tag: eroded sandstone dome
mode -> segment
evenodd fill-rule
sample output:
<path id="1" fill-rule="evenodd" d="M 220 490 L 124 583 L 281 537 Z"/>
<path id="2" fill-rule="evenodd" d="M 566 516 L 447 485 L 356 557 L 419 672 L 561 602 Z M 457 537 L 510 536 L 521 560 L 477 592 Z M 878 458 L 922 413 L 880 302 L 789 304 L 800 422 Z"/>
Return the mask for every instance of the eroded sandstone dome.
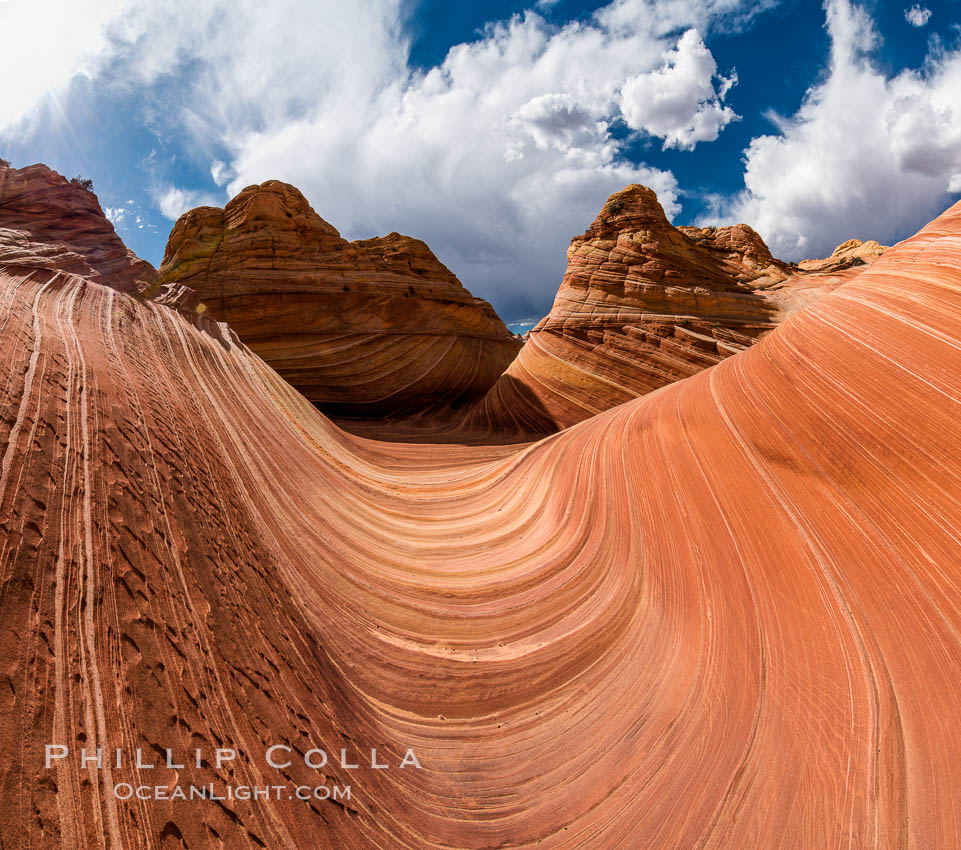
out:
<path id="1" fill-rule="evenodd" d="M 317 214 L 296 187 L 276 180 L 246 188 L 223 208 L 201 207 L 184 214 L 173 227 L 160 271 L 163 280 L 191 286 L 213 316 L 228 323 L 245 343 L 322 410 L 337 416 L 382 418 L 458 406 L 482 396 L 514 358 L 521 345 L 486 301 L 472 296 L 422 241 L 398 234 L 349 242 Z"/>
<path id="2" fill-rule="evenodd" d="M 776 260 L 756 231 L 744 224 L 722 227 L 673 227 L 651 189 L 635 183 L 612 195 L 585 233 L 571 239 L 567 269 L 549 314 L 531 330 L 524 349 L 497 383 L 464 419 L 465 427 L 479 431 L 519 431 L 541 436 L 571 425 L 624 402 L 694 374 L 753 345 L 786 318 L 849 279 L 884 250 L 879 247 L 839 253 L 830 261 L 814 262 L 810 271 Z"/>

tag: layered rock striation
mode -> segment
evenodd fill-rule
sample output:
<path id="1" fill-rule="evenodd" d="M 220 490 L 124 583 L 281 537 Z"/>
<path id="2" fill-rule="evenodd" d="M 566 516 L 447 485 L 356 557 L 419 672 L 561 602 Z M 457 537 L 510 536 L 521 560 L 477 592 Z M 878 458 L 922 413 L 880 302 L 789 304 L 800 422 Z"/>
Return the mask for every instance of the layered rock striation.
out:
<path id="1" fill-rule="evenodd" d="M 157 273 L 154 268 L 127 249 L 104 214 L 94 193 L 76 182 L 70 181 L 41 163 L 17 170 L 0 160 L 0 261 L 9 268 L 45 269 L 77 274 L 106 283 L 113 288 L 128 292 L 139 292 L 156 285 Z"/>
<path id="2" fill-rule="evenodd" d="M 222 209 L 202 207 L 184 214 L 174 226 L 160 271 L 164 281 L 189 285 L 216 319 L 228 322 L 243 341 L 309 399 L 327 413 L 338 416 L 382 418 L 458 406 L 483 396 L 513 359 L 521 346 L 486 301 L 472 296 L 422 241 L 395 233 L 350 243 L 312 209 L 298 189 L 277 180 L 246 188 Z"/>
<path id="3" fill-rule="evenodd" d="M 961 523 L 961 204 L 747 349 L 709 368 L 526 447 L 384 445 L 344 434 L 223 326 L 130 294 L 108 276 L 59 270 L 46 262 L 60 243 L 38 243 L 38 261 L 0 264 L 0 593 L 0 845 L 57 848 L 515 848 L 519 849 L 961 847 L 961 745 L 956 718 L 961 676 L 958 533 Z M 351 787 L 351 798 L 229 800 L 226 787 Z M 117 799 L 117 783 L 150 789 L 213 785 L 219 800 Z M 264 750 L 289 745 L 289 766 L 270 768 Z M 324 748 L 330 762 L 319 772 L 303 763 L 310 748 Z M 68 746 L 70 754 L 45 768 L 46 743 Z M 100 769 L 82 762 L 80 748 L 107 753 Z M 399 769 L 408 748 L 422 766 Z M 217 765 L 215 748 L 237 750 Z"/>
<path id="4" fill-rule="evenodd" d="M 886 251 L 888 246 L 883 246 L 873 240 L 863 241 L 859 239 L 850 239 L 838 245 L 829 258 L 802 261 L 797 265 L 802 271 L 833 272 L 838 272 L 872 263 Z"/>
<path id="5" fill-rule="evenodd" d="M 830 261 L 812 261 L 811 273 L 775 259 L 758 234 L 745 224 L 716 228 L 672 227 L 652 190 L 637 184 L 612 195 L 587 231 L 571 241 L 566 272 L 549 315 L 533 328 L 522 352 L 482 401 L 473 407 L 464 420 L 469 430 L 547 434 L 709 367 L 753 345 L 789 315 L 849 279 L 853 270 L 882 253 L 876 242 L 856 251 L 856 240 L 839 247 Z"/>

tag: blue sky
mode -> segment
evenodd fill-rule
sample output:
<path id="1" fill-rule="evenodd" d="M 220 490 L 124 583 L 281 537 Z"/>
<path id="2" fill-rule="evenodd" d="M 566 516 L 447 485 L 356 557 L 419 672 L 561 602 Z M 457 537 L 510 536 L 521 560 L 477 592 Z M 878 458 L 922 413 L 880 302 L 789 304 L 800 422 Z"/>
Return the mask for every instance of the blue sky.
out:
<path id="1" fill-rule="evenodd" d="M 423 238 L 475 294 L 488 298 L 508 321 L 546 313 L 563 273 L 568 239 L 584 230 L 609 194 L 633 181 L 653 186 L 676 224 L 748 221 L 785 260 L 824 255 L 850 236 L 892 242 L 907 235 L 961 196 L 961 7 L 958 0 L 918 3 L 782 0 L 647 0 L 451 3 L 440 0 L 357 0 L 347 7 L 332 0 L 204 0 L 0 0 L 0 30 L 16 34 L 0 57 L 0 72 L 9 83 L 0 102 L 0 155 L 19 167 L 40 160 L 67 175 L 87 175 L 127 246 L 157 265 L 176 215 L 202 202 L 220 205 L 246 185 L 274 177 L 292 182 L 349 239 L 399 231 Z"/>

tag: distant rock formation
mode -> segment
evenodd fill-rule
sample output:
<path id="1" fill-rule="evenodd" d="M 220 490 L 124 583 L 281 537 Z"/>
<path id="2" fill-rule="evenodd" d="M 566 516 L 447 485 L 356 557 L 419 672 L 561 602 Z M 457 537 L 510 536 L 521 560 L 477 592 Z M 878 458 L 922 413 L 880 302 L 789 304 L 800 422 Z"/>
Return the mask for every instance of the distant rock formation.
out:
<path id="1" fill-rule="evenodd" d="M 746 224 L 707 228 L 671 226 L 651 188 L 633 184 L 611 196 L 587 231 L 572 240 L 568 253 L 568 267 L 550 313 L 530 333 L 524 349 L 493 388 L 463 419 L 466 429 L 493 432 L 522 431 L 536 436 L 550 433 L 697 372 L 751 346 L 792 313 L 849 279 L 857 268 L 882 253 L 877 243 L 846 242 L 829 261 L 812 261 L 811 274 L 774 258 L 760 236 Z"/>
<path id="2" fill-rule="evenodd" d="M 850 239 L 838 245 L 833 252 L 830 257 L 824 259 L 806 260 L 799 263 L 798 267 L 805 271 L 841 271 L 851 268 L 872 263 L 886 251 L 888 246 L 882 246 L 875 240 L 864 241 L 857 239 Z"/>
<path id="3" fill-rule="evenodd" d="M 127 292 L 138 292 L 156 285 L 158 273 L 151 265 L 127 249 L 104 214 L 94 193 L 77 182 L 68 180 L 41 163 L 16 170 L 0 160 L 0 261 L 8 266 L 55 269 L 106 282 L 113 288 Z"/>
<path id="4" fill-rule="evenodd" d="M 277 180 L 246 188 L 222 209 L 202 206 L 183 215 L 172 230 L 160 271 L 163 281 L 184 284 L 195 290 L 211 316 L 229 323 L 240 338 L 310 400 L 332 416 L 383 418 L 456 406 L 483 396 L 515 357 L 521 345 L 486 301 L 472 296 L 422 241 L 395 233 L 350 243 L 315 212 L 297 188 Z"/>

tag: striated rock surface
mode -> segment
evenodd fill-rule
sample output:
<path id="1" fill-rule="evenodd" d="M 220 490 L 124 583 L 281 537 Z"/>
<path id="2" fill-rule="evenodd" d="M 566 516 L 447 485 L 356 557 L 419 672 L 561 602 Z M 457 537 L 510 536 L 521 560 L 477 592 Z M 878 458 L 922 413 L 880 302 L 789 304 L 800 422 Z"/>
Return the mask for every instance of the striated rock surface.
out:
<path id="1" fill-rule="evenodd" d="M 309 399 L 329 414 L 350 417 L 388 417 L 459 405 L 482 396 L 515 357 L 520 345 L 486 301 L 473 297 L 421 241 L 397 234 L 352 242 L 342 239 L 336 229 L 317 215 L 297 189 L 278 180 L 246 188 L 222 210 L 203 206 L 183 215 L 172 230 L 161 270 L 163 280 L 187 285 L 196 292 L 213 317 L 228 322 L 244 342 Z"/>
<path id="2" fill-rule="evenodd" d="M 716 228 L 672 227 L 652 190 L 637 184 L 612 195 L 588 230 L 572 240 L 568 253 L 568 267 L 549 315 L 533 328 L 522 352 L 490 392 L 463 420 L 466 430 L 546 434 L 571 425 L 635 397 L 691 375 L 749 347 L 789 315 L 849 279 L 858 267 L 882 252 L 877 243 L 845 242 L 830 260 L 813 262 L 809 274 L 775 259 L 757 233 L 745 224 Z"/>
<path id="3" fill-rule="evenodd" d="M 9 267 L 58 269 L 106 282 L 112 287 L 127 292 L 138 292 L 157 283 L 157 273 L 149 263 L 140 259 L 126 248 L 103 213 L 95 194 L 41 164 L 15 169 L 0 160 L 0 261 Z"/>
<path id="4" fill-rule="evenodd" d="M 0 846 L 53 848 L 513 848 L 583 850 L 643 848 L 961 847 L 961 737 L 956 733 L 961 676 L 958 533 L 961 522 L 961 204 L 737 356 L 530 446 L 480 447 L 383 444 L 345 435 L 222 326 L 128 294 L 102 277 L 0 260 L 0 598 Z M 120 801 L 111 793 L 118 782 L 147 787 L 232 786 L 352 786 L 350 800 Z M 82 766 L 78 748 L 122 748 L 123 765 Z M 290 745 L 290 767 L 268 768 L 263 751 L 270 744 Z M 373 746 L 389 769 L 343 768 L 339 749 L 360 766 Z M 331 762 L 318 772 L 303 765 L 309 747 L 325 748 Z M 69 745 L 72 754 L 44 768 L 44 743 Z M 237 757 L 215 765 L 215 747 L 236 749 Z M 410 747 L 423 768 L 398 767 Z M 138 746 L 153 770 L 135 767 Z"/>
<path id="5" fill-rule="evenodd" d="M 818 260 L 805 260 L 798 264 L 799 268 L 805 271 L 840 271 L 851 268 L 872 263 L 877 259 L 887 250 L 888 246 L 883 246 L 874 240 L 864 241 L 857 239 L 850 239 L 838 245 L 830 257 Z"/>

